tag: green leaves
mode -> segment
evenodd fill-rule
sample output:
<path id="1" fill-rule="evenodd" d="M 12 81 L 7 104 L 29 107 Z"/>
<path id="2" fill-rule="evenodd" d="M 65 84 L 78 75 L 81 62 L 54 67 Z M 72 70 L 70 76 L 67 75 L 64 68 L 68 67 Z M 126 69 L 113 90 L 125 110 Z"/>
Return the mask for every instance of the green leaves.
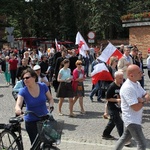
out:
<path id="1" fill-rule="evenodd" d="M 46 37 L 52 40 L 56 38 L 58 39 L 70 40 L 74 41 L 77 32 L 80 31 L 84 38 L 87 39 L 87 33 L 92 30 L 96 32 L 96 38 L 100 39 L 104 39 L 117 38 L 125 34 L 120 34 L 123 30 L 121 22 L 121 16 L 130 12 L 137 12 L 141 13 L 142 11 L 150 8 L 150 2 L 148 1 L 143 2 L 139 0 L 138 1 L 120 0 L 81 0 L 83 1 L 77 0 L 37 0 L 33 0 L 29 2 L 25 2 L 25 0 L 0 0 L 0 14 L 6 15 L 7 19 L 6 24 L 15 27 L 14 34 L 15 37 L 24 37 L 31 36 L 42 37 Z"/>

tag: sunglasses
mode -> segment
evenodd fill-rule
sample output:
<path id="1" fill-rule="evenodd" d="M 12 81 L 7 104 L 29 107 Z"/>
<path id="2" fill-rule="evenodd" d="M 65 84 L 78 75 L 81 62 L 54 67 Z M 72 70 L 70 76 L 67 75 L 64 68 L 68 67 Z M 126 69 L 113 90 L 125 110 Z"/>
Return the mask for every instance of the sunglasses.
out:
<path id="1" fill-rule="evenodd" d="M 34 70 L 36 71 L 40 71 L 42 69 L 37 69 L 39 70 Z"/>
<path id="2" fill-rule="evenodd" d="M 32 77 L 30 76 L 26 77 L 24 77 L 23 80 L 25 80 L 25 79 L 27 80 Z"/>

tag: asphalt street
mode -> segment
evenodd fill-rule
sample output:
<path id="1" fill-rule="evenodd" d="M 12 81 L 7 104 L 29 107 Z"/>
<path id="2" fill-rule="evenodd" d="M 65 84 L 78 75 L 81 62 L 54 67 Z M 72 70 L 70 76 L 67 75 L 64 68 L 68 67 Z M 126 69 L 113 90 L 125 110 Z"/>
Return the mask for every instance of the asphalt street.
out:
<path id="1" fill-rule="evenodd" d="M 69 106 L 68 101 L 69 100 L 65 99 L 62 109 L 62 114 L 63 112 L 64 116 L 58 116 L 57 109 L 58 100 L 55 95 L 56 95 L 53 88 L 52 89 L 52 94 L 55 101 L 55 108 L 53 114 L 54 117 L 57 121 L 57 119 L 61 119 L 65 121 L 65 123 L 62 136 L 62 141 L 60 145 L 58 146 L 60 150 L 113 150 L 116 140 L 106 140 L 102 139 L 102 133 L 108 121 L 107 119 L 103 119 L 102 115 L 103 117 L 105 103 L 99 103 L 96 101 L 96 97 L 94 97 L 94 102 L 92 103 L 89 99 L 89 94 L 91 90 L 92 87 L 91 78 L 87 78 L 84 83 L 85 87 L 84 108 L 85 106 L 86 114 L 84 115 L 80 114 L 80 110 L 78 102 L 76 103 L 74 109 L 74 113 L 78 115 L 77 116 L 76 118 L 70 118 L 69 115 Z M 12 87 L 10 86 L 6 86 L 4 76 L 3 74 L 0 74 L 0 117 L 1 123 L 7 123 L 10 117 L 14 116 L 14 111 L 15 101 L 12 96 L 11 91 L 12 93 Z M 143 118 L 143 131 L 146 138 L 147 144 L 147 149 L 150 150 L 150 108 L 150 104 L 148 104 L 144 106 Z M 30 148 L 30 144 L 27 133 L 26 132 L 24 128 L 24 123 L 22 123 L 23 132 L 23 138 L 25 150 L 29 150 Z M 145 88 L 149 93 L 150 85 L 150 81 L 147 76 L 147 70 L 145 70 Z M 131 147 L 124 147 L 123 150 L 134 150 L 138 149 L 136 148 L 134 140 L 132 140 L 132 142 Z M 111 134 L 117 138 L 119 138 L 119 137 L 115 127 Z M 104 102 L 106 102 L 104 98 Z"/>

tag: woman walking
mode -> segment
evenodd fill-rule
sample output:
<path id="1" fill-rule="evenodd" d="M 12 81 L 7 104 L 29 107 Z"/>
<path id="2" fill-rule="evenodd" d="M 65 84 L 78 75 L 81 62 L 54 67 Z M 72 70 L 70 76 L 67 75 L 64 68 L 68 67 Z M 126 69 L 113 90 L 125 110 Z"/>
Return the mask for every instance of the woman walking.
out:
<path id="1" fill-rule="evenodd" d="M 76 64 L 77 68 L 76 66 L 76 69 L 73 70 L 73 80 L 72 84 L 75 95 L 74 100 L 74 105 L 79 97 L 79 103 L 81 111 L 80 112 L 81 114 L 85 114 L 85 111 L 83 105 L 84 89 L 83 80 L 84 82 L 85 77 L 84 70 L 82 68 L 82 62 L 81 60 L 77 60 L 75 64 Z"/>
<path id="2" fill-rule="evenodd" d="M 5 78 L 6 82 L 6 83 L 9 87 L 10 83 L 10 77 L 9 64 L 9 56 L 6 56 L 5 59 L 5 63 L 6 67 L 4 73 Z"/>
<path id="3" fill-rule="evenodd" d="M 60 81 L 56 96 L 60 98 L 59 100 L 58 107 L 59 114 L 60 116 L 63 115 L 61 110 L 64 99 L 65 98 L 69 98 L 69 106 L 70 112 L 69 116 L 71 117 L 75 117 L 76 116 L 73 112 L 73 98 L 74 96 L 72 87 L 71 82 L 72 80 L 71 71 L 69 67 L 69 61 L 68 59 L 64 59 L 63 63 L 64 67 L 60 69 L 58 74 L 58 78 L 57 79 L 59 83 Z"/>

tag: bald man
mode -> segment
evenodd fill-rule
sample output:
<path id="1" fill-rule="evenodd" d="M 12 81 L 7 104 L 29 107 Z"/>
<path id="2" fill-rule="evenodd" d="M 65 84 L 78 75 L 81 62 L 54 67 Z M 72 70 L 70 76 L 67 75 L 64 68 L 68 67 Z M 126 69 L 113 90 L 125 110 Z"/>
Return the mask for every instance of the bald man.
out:
<path id="1" fill-rule="evenodd" d="M 141 124 L 142 120 L 142 112 L 144 104 L 148 102 L 150 99 L 150 97 L 148 93 L 143 89 L 138 81 L 139 79 L 140 81 L 142 77 L 142 73 L 140 69 L 137 65 L 129 65 L 127 69 L 127 79 L 122 86 L 120 90 L 121 104 L 122 114 L 122 118 L 124 123 L 125 129 L 123 134 L 117 142 L 116 147 L 115 145 L 115 150 L 121 150 L 125 144 L 126 143 L 133 137 L 137 144 L 137 149 L 140 150 L 145 150 L 146 148 L 146 141 L 143 133 Z"/>

